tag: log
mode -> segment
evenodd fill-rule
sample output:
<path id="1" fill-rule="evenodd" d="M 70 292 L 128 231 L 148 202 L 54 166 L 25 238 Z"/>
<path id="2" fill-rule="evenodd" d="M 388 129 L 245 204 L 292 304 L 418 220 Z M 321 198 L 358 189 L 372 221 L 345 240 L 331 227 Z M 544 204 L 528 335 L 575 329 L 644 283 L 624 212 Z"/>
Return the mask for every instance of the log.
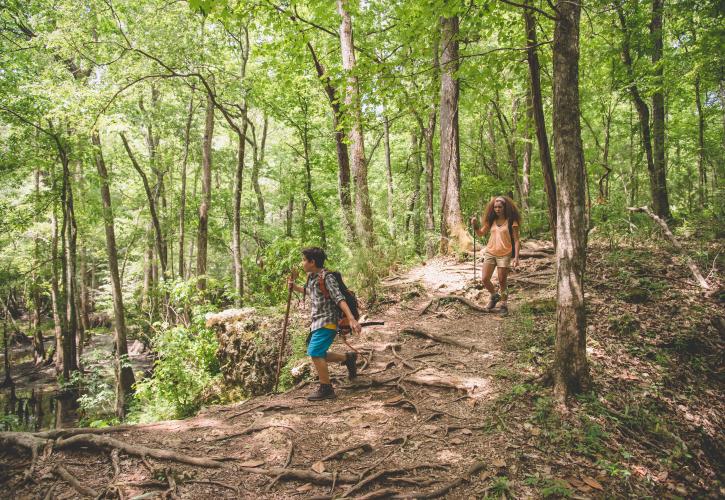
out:
<path id="1" fill-rule="evenodd" d="M 674 236 L 670 230 L 666 222 L 655 214 L 646 206 L 640 207 L 628 207 L 628 210 L 632 212 L 641 212 L 646 214 L 656 222 L 662 229 L 666 237 L 676 249 L 685 259 L 686 263 L 700 287 L 706 290 L 710 290 L 710 286 L 702 275 L 694 262 Z"/>
<path id="2" fill-rule="evenodd" d="M 115 448 L 125 452 L 130 455 L 174 461 L 191 465 L 204 467 L 219 468 L 223 466 L 222 462 L 208 458 L 190 456 L 185 454 L 163 449 L 153 448 L 141 445 L 132 445 L 110 437 L 88 434 L 81 434 L 56 441 L 55 448 L 59 449 L 83 446 L 98 448 Z"/>

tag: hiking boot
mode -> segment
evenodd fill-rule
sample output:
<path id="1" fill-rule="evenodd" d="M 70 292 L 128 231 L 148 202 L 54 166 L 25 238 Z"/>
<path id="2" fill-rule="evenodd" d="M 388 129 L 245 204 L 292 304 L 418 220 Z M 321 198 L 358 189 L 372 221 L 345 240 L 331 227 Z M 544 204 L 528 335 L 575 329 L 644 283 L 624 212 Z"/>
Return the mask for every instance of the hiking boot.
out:
<path id="1" fill-rule="evenodd" d="M 349 376 L 349 379 L 354 379 L 357 375 L 357 368 L 356 363 L 358 355 L 354 352 L 346 352 L 346 359 L 343 363 L 347 368 Z"/>
<path id="2" fill-rule="evenodd" d="M 331 384 L 319 384 L 318 388 L 306 398 L 310 401 L 316 401 L 328 399 L 333 399 L 337 397 L 333 389 Z"/>
<path id="3" fill-rule="evenodd" d="M 492 295 L 488 303 L 484 308 L 490 310 L 494 309 L 501 297 L 498 293 L 496 293 Z"/>

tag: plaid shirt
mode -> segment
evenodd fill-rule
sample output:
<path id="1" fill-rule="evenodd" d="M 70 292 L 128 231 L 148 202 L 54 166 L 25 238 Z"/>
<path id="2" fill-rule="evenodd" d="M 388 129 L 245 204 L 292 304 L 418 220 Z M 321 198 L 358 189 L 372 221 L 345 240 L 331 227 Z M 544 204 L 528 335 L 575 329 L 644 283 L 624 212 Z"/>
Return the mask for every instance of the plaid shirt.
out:
<path id="1" fill-rule="evenodd" d="M 336 329 L 340 316 L 340 312 L 337 306 L 339 302 L 346 299 L 340 290 L 337 281 L 331 273 L 327 273 L 325 277 L 325 285 L 330 297 L 329 300 L 325 297 L 319 285 L 318 273 L 309 273 L 306 285 L 306 295 L 310 296 L 311 304 L 311 321 L 310 330 L 314 331 L 321 328 L 325 328 Z"/>

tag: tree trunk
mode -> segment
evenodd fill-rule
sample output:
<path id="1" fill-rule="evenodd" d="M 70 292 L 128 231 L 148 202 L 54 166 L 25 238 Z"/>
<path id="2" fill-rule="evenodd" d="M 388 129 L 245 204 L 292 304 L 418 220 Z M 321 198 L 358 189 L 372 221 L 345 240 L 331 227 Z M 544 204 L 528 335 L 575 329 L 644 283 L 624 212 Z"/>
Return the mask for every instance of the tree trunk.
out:
<path id="1" fill-rule="evenodd" d="M 109 268 L 114 313 L 115 347 L 114 351 L 115 359 L 114 365 L 116 378 L 116 414 L 120 419 L 124 418 L 127 396 L 132 393 L 135 380 L 132 368 L 128 363 L 128 354 L 125 319 L 122 291 L 119 273 L 117 251 L 115 238 L 114 219 L 107 171 L 102 153 L 100 138 L 98 133 L 94 131 L 92 141 L 95 147 L 95 161 L 100 180 L 100 185 L 106 241 L 106 246 Z"/>
<path id="2" fill-rule="evenodd" d="M 63 171 L 63 184 L 61 194 L 61 204 L 63 208 L 62 243 L 62 268 L 63 290 L 67 328 L 63 336 L 63 376 L 68 381 L 71 373 L 78 370 L 78 365 L 76 345 L 76 337 L 78 328 L 76 306 L 76 252 L 77 230 L 75 219 L 69 161 L 65 152 L 60 152 Z"/>
<path id="3" fill-rule="evenodd" d="M 698 186 L 698 193 L 699 205 L 702 210 L 707 204 L 707 173 L 705 163 L 705 147 L 704 143 L 705 121 L 702 108 L 700 81 L 699 73 L 695 78 L 694 86 L 695 94 L 695 98 L 698 120 L 698 171 L 699 175 Z"/>
<path id="4" fill-rule="evenodd" d="M 664 75 L 662 58 L 663 54 L 663 20 L 664 0 L 653 0 L 652 7 L 652 19 L 650 27 L 650 31 L 653 41 L 652 63 L 653 63 L 655 90 L 652 97 L 653 142 L 654 154 L 654 174 L 653 207 L 658 215 L 666 220 L 671 220 L 666 178 L 665 110 L 664 95 Z"/>
<path id="5" fill-rule="evenodd" d="M 251 181 L 253 189 L 256 195 L 257 205 L 258 209 L 257 214 L 257 221 L 260 225 L 264 224 L 265 218 L 265 207 L 263 195 L 259 182 L 259 172 L 264 160 L 268 127 L 268 116 L 264 113 L 261 142 L 258 147 L 255 140 L 254 149 L 254 161 L 251 176 Z"/>
<path id="6" fill-rule="evenodd" d="M 421 141 L 414 130 L 410 135 L 411 154 L 414 166 L 413 191 L 407 209 L 405 225 L 406 234 L 409 234 L 412 220 L 413 241 L 416 254 L 422 255 L 421 236 L 420 205 L 420 183 L 424 167 L 421 156 Z"/>
<path id="7" fill-rule="evenodd" d="M 235 285 L 235 305 L 238 307 L 242 306 L 244 290 L 243 271 L 241 255 L 241 203 L 243 184 L 247 122 L 246 115 L 247 109 L 245 104 L 242 119 L 241 132 L 238 136 L 238 147 L 237 166 L 235 172 L 234 190 L 233 195 L 234 203 L 233 222 L 232 245 L 234 263 Z"/>
<path id="8" fill-rule="evenodd" d="M 179 239 L 178 243 L 179 265 L 179 269 L 178 274 L 181 279 L 185 279 L 185 218 L 187 178 L 187 169 L 190 145 L 190 132 L 192 124 L 194 111 L 194 88 L 192 85 L 192 92 L 189 104 L 187 119 L 184 131 L 184 150 L 182 163 L 179 211 Z"/>
<path id="9" fill-rule="evenodd" d="M 455 16 L 451 18 L 441 18 L 441 86 L 440 105 L 441 119 L 440 124 L 441 176 L 441 252 L 445 254 L 452 250 L 468 251 L 472 246 L 472 239 L 464 224 L 460 204 L 460 161 L 458 116 L 459 84 L 457 73 L 459 65 L 458 46 L 458 34 L 459 18 Z"/>
<path id="10" fill-rule="evenodd" d="M 541 73 L 537 50 L 537 43 L 536 20 L 531 10 L 524 8 L 524 16 L 526 28 L 527 46 L 527 57 L 531 87 L 532 109 L 544 181 L 544 188 L 546 195 L 549 221 L 554 247 L 557 247 L 557 234 L 556 230 L 557 220 L 557 196 L 554 172 L 546 128 L 546 122 L 543 107 L 543 100 L 541 86 Z M 526 5 L 530 4 L 531 0 L 526 0 Z"/>
<path id="11" fill-rule="evenodd" d="M 294 208 L 294 195 L 290 195 L 288 201 L 286 212 L 286 238 L 292 238 L 292 231 Z"/>
<path id="12" fill-rule="evenodd" d="M 52 272 L 51 283 L 51 297 L 54 326 L 55 340 L 55 370 L 57 374 L 62 373 L 63 365 L 63 334 L 65 330 L 64 317 L 61 312 L 61 299 L 59 282 L 58 263 L 59 258 L 58 245 L 58 237 L 59 233 L 56 201 L 54 199 L 51 215 L 51 268 Z"/>
<path id="13" fill-rule="evenodd" d="M 337 0 L 337 7 L 338 13 L 341 17 L 340 36 L 343 65 L 347 80 L 345 102 L 346 108 L 352 116 L 352 125 L 349 136 L 351 142 L 352 162 L 352 171 L 355 189 L 355 218 L 356 234 L 365 248 L 372 248 L 374 241 L 371 204 L 369 199 L 367 166 L 364 149 L 364 136 L 362 126 L 362 114 L 358 78 L 354 74 L 356 62 L 354 51 L 352 21 L 350 13 L 345 7 L 349 0 Z"/>
<path id="14" fill-rule="evenodd" d="M 384 136 L 385 160 L 386 167 L 387 189 L 387 204 L 388 226 L 390 236 L 394 239 L 395 237 L 395 224 L 393 208 L 393 181 L 391 159 L 390 142 L 389 123 L 388 118 L 383 116 Z"/>
<path id="15" fill-rule="evenodd" d="M 40 364 L 44 361 L 45 355 L 44 341 L 41 326 L 41 310 L 40 279 L 36 270 L 40 268 L 41 264 L 40 257 L 40 235 L 36 233 L 34 239 L 33 257 L 34 261 L 34 267 L 31 279 L 32 285 L 32 320 L 33 348 L 34 362 L 36 365 Z M 35 174 L 35 213 L 39 214 L 41 210 L 40 205 L 40 170 L 36 167 Z M 36 222 L 39 220 L 36 214 Z"/>
<path id="16" fill-rule="evenodd" d="M 327 245 L 326 232 L 324 222 L 324 218 L 314 197 L 312 187 L 311 163 L 310 154 L 310 144 L 308 122 L 305 120 L 304 124 L 298 129 L 300 133 L 300 137 L 303 147 L 303 159 L 305 167 L 305 193 L 312 206 L 318 221 L 318 226 L 320 233 L 321 247 L 325 249 Z"/>
<path id="17" fill-rule="evenodd" d="M 436 250 L 436 246 L 433 236 L 435 229 L 434 204 L 434 177 L 435 173 L 434 152 L 434 137 L 436 125 L 436 111 L 434 107 L 429 114 L 428 126 L 422 131 L 425 145 L 425 205 L 426 253 L 427 257 L 432 258 L 435 254 Z"/>
<path id="18" fill-rule="evenodd" d="M 554 143 L 558 184 L 557 203 L 558 210 L 557 223 L 557 328 L 553 374 L 556 396 L 562 402 L 570 395 L 586 389 L 589 384 L 589 372 L 586 354 L 586 323 L 583 281 L 586 261 L 585 182 L 584 160 L 581 136 L 578 77 L 579 71 L 579 26 L 581 7 L 578 0 L 568 0 L 557 3 L 558 14 L 554 32 L 553 50 L 554 99 L 553 114 Z"/>
<path id="19" fill-rule="evenodd" d="M 522 167 L 521 200 L 521 206 L 524 213 L 528 215 L 529 209 L 530 179 L 530 175 L 533 149 L 531 139 L 531 125 L 533 121 L 533 113 L 531 92 L 531 88 L 529 84 L 526 101 L 526 116 L 524 138 L 524 146 Z"/>
<path id="20" fill-rule="evenodd" d="M 212 161 L 212 143 L 214 127 L 214 115 L 215 109 L 212 96 L 207 93 L 206 114 L 202 153 L 202 187 L 201 202 L 199 208 L 199 221 L 198 225 L 196 270 L 198 279 L 197 286 L 198 290 L 202 291 L 206 289 L 207 281 L 207 257 L 208 235 L 208 220 L 211 203 Z"/>
<path id="21" fill-rule="evenodd" d="M 134 168 L 141 177 L 149 205 L 151 220 L 153 226 L 156 251 L 161 267 L 161 273 L 160 277 L 163 281 L 167 276 L 167 248 L 161 223 L 158 210 L 158 196 L 152 192 L 151 186 L 145 173 L 137 161 L 124 134 L 120 134 L 124 146 Z M 160 188 L 157 184 L 157 193 Z"/>
<path id="22" fill-rule="evenodd" d="M 628 27 L 622 6 L 616 2 L 614 5 L 617 12 L 623 34 L 622 49 L 622 57 L 627 73 L 629 90 L 639 117 L 642 144 L 646 155 L 650 184 L 650 190 L 656 214 L 668 220 L 670 218 L 666 187 L 658 185 L 661 181 L 656 165 L 652 143 L 652 132 L 650 126 L 650 110 L 640 93 L 635 77 L 630 45 L 630 31 Z M 664 141 L 664 127 L 662 129 L 662 141 Z M 666 214 L 660 213 L 666 208 Z"/>
<path id="23" fill-rule="evenodd" d="M 342 112 L 335 88 L 332 84 L 322 65 L 318 59 L 312 46 L 308 41 L 307 46 L 312 56 L 318 76 L 324 83 L 324 87 L 332 110 L 333 126 L 338 164 L 338 190 L 340 205 L 343 217 L 343 223 L 348 241 L 351 242 L 355 241 L 355 229 L 352 211 L 350 181 L 350 163 L 348 149 L 344 130 L 341 126 Z"/>

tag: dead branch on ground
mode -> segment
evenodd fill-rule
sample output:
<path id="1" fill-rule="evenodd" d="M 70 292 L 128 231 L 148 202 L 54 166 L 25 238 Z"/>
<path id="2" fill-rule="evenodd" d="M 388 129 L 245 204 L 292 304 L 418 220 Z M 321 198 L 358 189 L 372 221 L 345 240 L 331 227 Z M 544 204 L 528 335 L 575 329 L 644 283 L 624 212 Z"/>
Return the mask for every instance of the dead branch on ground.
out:
<path id="1" fill-rule="evenodd" d="M 363 442 L 345 447 L 337 450 L 319 460 L 323 462 L 337 458 L 342 456 L 346 453 L 360 449 L 366 452 L 370 452 L 373 448 L 371 444 L 366 442 Z"/>
<path id="2" fill-rule="evenodd" d="M 417 328 L 408 327 L 401 330 L 401 333 L 427 338 L 434 341 L 459 347 L 469 350 L 473 350 L 481 352 L 487 352 L 475 345 L 460 341 L 454 338 L 443 336 Z"/>
<path id="3" fill-rule="evenodd" d="M 98 493 L 93 489 L 89 487 L 84 486 L 66 469 L 60 465 L 56 465 L 52 472 L 72 486 L 80 495 L 88 497 L 94 498 L 98 497 Z"/>

